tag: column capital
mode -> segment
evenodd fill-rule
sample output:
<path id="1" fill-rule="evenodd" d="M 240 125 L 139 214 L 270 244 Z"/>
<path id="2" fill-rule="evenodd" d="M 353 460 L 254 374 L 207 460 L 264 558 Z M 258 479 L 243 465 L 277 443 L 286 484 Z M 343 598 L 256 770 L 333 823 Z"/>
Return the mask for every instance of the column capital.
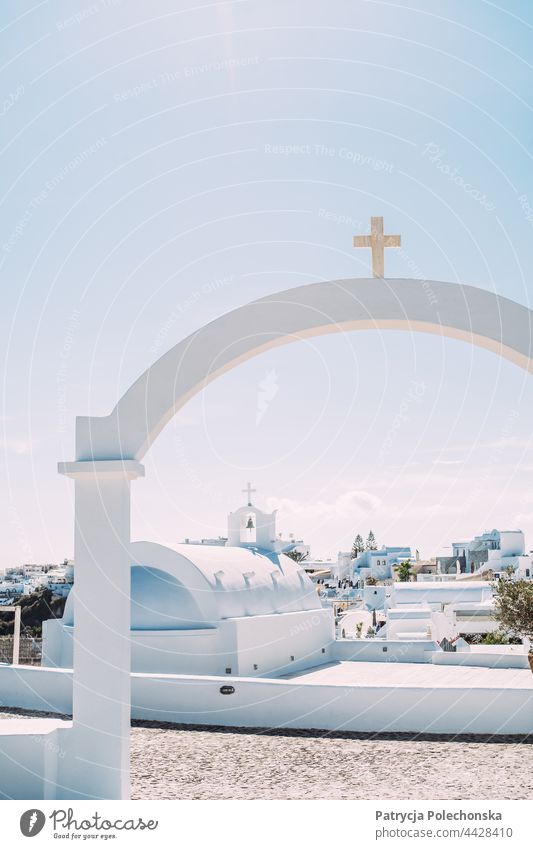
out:
<path id="1" fill-rule="evenodd" d="M 144 477 L 144 466 L 136 460 L 128 459 L 114 459 L 112 460 L 99 460 L 64 462 L 58 463 L 58 472 L 71 478 L 76 479 L 86 479 L 89 477 L 100 479 L 125 479 L 133 480 L 139 477 Z"/>

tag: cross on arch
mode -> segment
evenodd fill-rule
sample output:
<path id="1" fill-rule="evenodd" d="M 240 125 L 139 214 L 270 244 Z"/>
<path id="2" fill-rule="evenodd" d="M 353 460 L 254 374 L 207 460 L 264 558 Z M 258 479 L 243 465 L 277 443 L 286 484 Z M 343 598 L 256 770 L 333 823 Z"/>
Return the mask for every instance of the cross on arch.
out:
<path id="1" fill-rule="evenodd" d="M 252 506 L 252 493 L 255 493 L 257 490 L 253 488 L 250 482 L 248 482 L 247 485 L 246 489 L 242 490 L 242 492 L 246 492 L 247 494 L 247 500 L 248 506 Z"/>
<path id="2" fill-rule="evenodd" d="M 353 247 L 360 248 L 372 248 L 372 264 L 373 276 L 377 278 L 384 278 L 384 249 L 391 247 L 401 247 L 401 235 L 384 235 L 383 217 L 371 217 L 371 231 L 370 235 L 358 236 L 354 236 L 353 241 Z"/>

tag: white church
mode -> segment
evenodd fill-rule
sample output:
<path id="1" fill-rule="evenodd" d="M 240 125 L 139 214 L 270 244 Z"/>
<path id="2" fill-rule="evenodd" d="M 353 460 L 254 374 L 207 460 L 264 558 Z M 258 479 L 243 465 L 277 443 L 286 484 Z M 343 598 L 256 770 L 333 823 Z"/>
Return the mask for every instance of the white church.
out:
<path id="1" fill-rule="evenodd" d="M 281 551 L 287 544 L 276 535 L 276 512 L 266 513 L 251 503 L 252 490 L 248 487 L 248 503 L 229 514 L 226 546 L 180 544 L 172 548 L 149 542 L 132 542 L 131 595 L 131 672 L 211 675 L 276 676 L 322 663 L 328 646 L 335 637 L 332 609 L 323 609 L 315 587 L 302 566 Z M 73 663 L 75 583 L 62 619 L 49 619 L 43 623 L 43 666 L 71 668 Z M 310 616 L 314 627 L 309 627 Z"/>

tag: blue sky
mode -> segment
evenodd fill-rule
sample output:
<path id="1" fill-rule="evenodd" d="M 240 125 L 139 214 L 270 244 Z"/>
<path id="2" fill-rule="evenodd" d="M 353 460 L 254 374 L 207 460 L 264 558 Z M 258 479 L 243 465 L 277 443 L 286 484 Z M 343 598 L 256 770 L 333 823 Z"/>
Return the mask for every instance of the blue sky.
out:
<path id="1" fill-rule="evenodd" d="M 351 248 L 353 234 L 366 233 L 370 215 L 384 215 L 386 232 L 402 234 L 403 250 L 387 252 L 387 277 L 422 276 L 477 285 L 530 305 L 533 249 L 533 68 L 529 61 L 533 10 L 528 2 L 445 2 L 348 2 L 269 4 L 257 2 L 194 3 L 52 2 L 3 4 L 0 14 L 2 61 L 0 243 L 3 437 L 0 461 L 0 504 L 4 518 L 0 566 L 72 555 L 72 483 L 56 474 L 56 461 L 72 458 L 75 415 L 108 413 L 127 386 L 161 353 L 210 319 L 256 297 L 313 281 L 369 275 L 370 253 Z M 167 542 L 225 532 L 226 513 L 241 504 L 241 489 L 250 478 L 258 488 L 258 504 L 280 507 L 279 530 L 305 536 L 317 556 L 333 555 L 371 527 L 381 543 L 411 545 L 430 557 L 452 541 L 492 527 L 521 526 L 533 548 L 532 380 L 523 371 L 491 354 L 456 341 L 399 332 L 365 332 L 300 342 L 258 357 L 215 382 L 177 415 L 146 456 L 146 480 L 134 483 L 133 536 Z"/>

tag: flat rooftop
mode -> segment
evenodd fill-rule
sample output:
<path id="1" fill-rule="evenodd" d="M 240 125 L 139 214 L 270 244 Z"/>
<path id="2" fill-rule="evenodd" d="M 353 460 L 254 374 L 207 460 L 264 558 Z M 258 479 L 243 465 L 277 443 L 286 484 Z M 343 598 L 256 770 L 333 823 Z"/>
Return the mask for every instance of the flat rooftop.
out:
<path id="1" fill-rule="evenodd" d="M 457 688 L 478 689 L 524 689 L 533 691 L 533 676 L 530 669 L 499 669 L 465 666 L 434 665 L 429 663 L 400 663 L 345 661 L 338 661 L 280 677 L 300 684 L 327 685 L 366 687 L 411 687 L 435 689 L 452 689 Z"/>

